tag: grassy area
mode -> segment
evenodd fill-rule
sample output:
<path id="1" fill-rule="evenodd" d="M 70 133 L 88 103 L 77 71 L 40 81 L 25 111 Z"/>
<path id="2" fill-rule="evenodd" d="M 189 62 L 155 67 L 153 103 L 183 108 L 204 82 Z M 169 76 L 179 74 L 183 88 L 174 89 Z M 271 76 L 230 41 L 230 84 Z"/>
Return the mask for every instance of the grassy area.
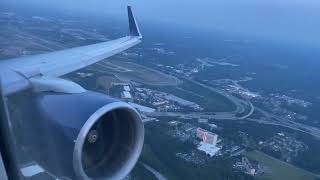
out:
<path id="1" fill-rule="evenodd" d="M 254 159 L 258 161 L 261 163 L 265 170 L 265 172 L 262 176 L 258 177 L 259 179 L 268 180 L 298 180 L 313 180 L 318 178 L 311 173 L 293 166 L 289 164 L 276 159 L 261 152 L 257 151 L 253 151 L 251 152 L 246 152 L 245 155 L 249 158 Z"/>
<path id="2" fill-rule="evenodd" d="M 236 108 L 235 104 L 227 98 L 222 95 L 218 93 L 205 88 L 191 82 L 184 82 L 178 86 L 174 87 L 174 86 L 169 87 L 169 86 L 160 86 L 156 88 L 157 90 L 165 92 L 187 100 L 195 103 L 199 105 L 204 108 L 204 111 L 211 112 L 227 112 L 235 110 Z M 153 87 L 149 87 L 153 89 L 155 88 Z"/>
<path id="3" fill-rule="evenodd" d="M 122 68 L 128 70 L 126 71 L 118 71 L 112 67 L 107 67 L 105 68 L 110 68 L 115 71 L 116 76 L 117 75 L 119 79 L 126 81 L 132 80 L 138 82 L 145 84 L 151 85 L 166 86 L 175 86 L 181 83 L 178 79 L 174 77 L 161 72 L 151 68 L 141 65 L 135 63 L 116 60 L 110 60 L 109 64 L 113 64 L 115 66 L 119 66 L 116 68 Z"/>
<path id="4" fill-rule="evenodd" d="M 157 178 L 150 172 L 144 167 L 143 166 L 141 163 L 137 163 L 133 170 L 132 171 L 130 175 L 131 175 L 132 179 L 144 179 L 153 180 L 157 180 Z"/>
<path id="5" fill-rule="evenodd" d="M 140 159 L 145 163 L 154 168 L 165 176 L 166 178 L 171 179 L 177 179 L 177 177 L 173 174 L 175 173 L 171 171 L 170 168 L 166 167 L 168 166 L 162 162 L 152 150 L 149 145 L 145 143 L 144 146 L 142 154 Z"/>
<path id="6" fill-rule="evenodd" d="M 185 89 L 200 95 L 204 97 L 204 99 L 200 99 L 199 102 L 205 109 L 205 111 L 212 111 L 216 112 L 219 111 L 223 112 L 228 111 L 232 111 L 236 109 L 236 108 L 235 104 L 226 97 L 223 95 L 194 83 L 192 82 L 185 82 L 179 86 L 184 89 Z"/>

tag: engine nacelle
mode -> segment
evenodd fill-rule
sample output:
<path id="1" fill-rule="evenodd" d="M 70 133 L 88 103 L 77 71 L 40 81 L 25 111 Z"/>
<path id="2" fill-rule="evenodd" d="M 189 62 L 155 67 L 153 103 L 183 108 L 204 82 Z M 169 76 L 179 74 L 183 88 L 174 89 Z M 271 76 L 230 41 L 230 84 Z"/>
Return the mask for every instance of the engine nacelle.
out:
<path id="1" fill-rule="evenodd" d="M 24 115 L 23 125 L 24 139 L 24 143 L 30 150 L 30 155 L 40 163 L 45 169 L 59 177 L 65 176 L 70 178 L 87 179 L 122 179 L 130 172 L 136 163 L 140 155 L 143 146 L 144 138 L 144 128 L 139 113 L 132 107 L 126 103 L 96 92 L 86 91 L 87 92 L 76 94 L 71 94 L 47 92 L 34 93 L 24 101 L 19 103 L 19 107 Z"/>

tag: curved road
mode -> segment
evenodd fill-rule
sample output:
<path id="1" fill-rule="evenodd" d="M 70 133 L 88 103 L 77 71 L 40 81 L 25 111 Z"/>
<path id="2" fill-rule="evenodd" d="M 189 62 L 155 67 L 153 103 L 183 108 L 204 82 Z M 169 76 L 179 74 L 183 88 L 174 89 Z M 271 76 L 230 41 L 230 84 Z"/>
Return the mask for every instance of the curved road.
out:
<path id="1" fill-rule="evenodd" d="M 186 77 L 178 76 L 178 78 L 184 80 L 184 81 L 188 81 L 202 87 L 207 89 L 215 93 L 217 93 L 225 97 L 231 101 L 236 107 L 237 108 L 233 111 L 225 112 L 193 112 L 189 113 L 175 112 L 158 112 L 146 113 L 146 115 L 155 117 L 164 116 L 176 117 L 185 118 L 200 118 L 228 120 L 240 120 L 245 119 L 249 117 L 253 114 L 254 110 L 254 106 L 253 105 L 250 101 L 246 100 L 240 99 L 228 93 L 201 83 Z M 248 104 L 250 108 L 250 111 L 246 114 L 240 117 L 235 116 L 246 111 L 245 103 L 246 104 Z"/>
<path id="2" fill-rule="evenodd" d="M 171 112 L 158 112 L 148 113 L 147 115 L 156 117 L 159 116 L 167 116 L 185 118 L 205 118 L 209 119 L 230 120 L 243 120 L 245 119 L 250 121 L 254 121 L 260 123 L 275 125 L 286 127 L 291 129 L 309 134 L 320 139 L 320 129 L 318 128 L 299 123 L 280 117 L 279 117 L 254 106 L 249 100 L 240 99 L 228 93 L 210 86 L 204 84 L 196 81 L 187 77 L 180 75 L 181 74 L 172 73 L 172 75 L 182 80 L 190 82 L 200 86 L 214 92 L 219 94 L 225 97 L 235 104 L 236 108 L 234 111 L 226 112 L 193 112 L 186 114 L 187 113 Z M 263 114 L 268 120 L 254 119 L 249 118 L 256 109 Z M 250 105 L 250 111 L 246 114 L 240 117 L 236 117 L 236 114 L 242 113 L 246 111 L 246 105 Z"/>

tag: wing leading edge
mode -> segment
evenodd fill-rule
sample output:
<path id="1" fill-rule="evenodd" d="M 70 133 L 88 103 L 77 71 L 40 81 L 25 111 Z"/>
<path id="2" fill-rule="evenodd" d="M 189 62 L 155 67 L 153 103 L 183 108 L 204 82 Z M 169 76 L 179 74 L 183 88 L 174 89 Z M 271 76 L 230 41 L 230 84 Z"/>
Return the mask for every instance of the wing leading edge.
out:
<path id="1" fill-rule="evenodd" d="M 11 59 L 0 61 L 0 77 L 2 77 L 4 94 L 11 94 L 29 86 L 29 79 L 35 77 L 41 76 L 56 77 L 75 71 L 114 55 L 123 51 L 141 42 L 141 35 L 135 18 L 132 12 L 131 6 L 127 6 L 129 26 L 129 36 L 124 37 L 114 40 L 96 44 L 79 47 L 43 54 L 32 56 Z"/>

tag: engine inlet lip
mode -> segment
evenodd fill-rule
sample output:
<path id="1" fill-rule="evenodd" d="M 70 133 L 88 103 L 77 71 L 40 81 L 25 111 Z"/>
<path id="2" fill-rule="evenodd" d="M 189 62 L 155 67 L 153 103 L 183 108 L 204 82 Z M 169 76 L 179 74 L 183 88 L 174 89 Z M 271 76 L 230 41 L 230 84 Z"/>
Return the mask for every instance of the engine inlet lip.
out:
<path id="1" fill-rule="evenodd" d="M 135 138 L 136 144 L 129 159 L 125 166 L 122 170 L 122 173 L 118 172 L 108 179 L 122 179 L 132 170 L 136 163 L 141 153 L 143 145 L 144 139 L 144 128 L 143 123 L 141 120 L 140 114 L 130 105 L 126 103 L 120 101 L 118 102 L 113 102 L 104 106 L 103 106 L 90 116 L 84 125 L 81 129 L 76 139 L 73 154 L 73 165 L 76 176 L 80 179 L 88 180 L 93 179 L 88 176 L 85 172 L 83 168 L 82 161 L 82 151 L 85 140 L 86 142 L 86 137 L 93 125 L 105 114 L 113 110 L 120 109 L 126 110 L 136 116 L 133 120 L 136 125 L 137 129 L 137 133 Z"/>

